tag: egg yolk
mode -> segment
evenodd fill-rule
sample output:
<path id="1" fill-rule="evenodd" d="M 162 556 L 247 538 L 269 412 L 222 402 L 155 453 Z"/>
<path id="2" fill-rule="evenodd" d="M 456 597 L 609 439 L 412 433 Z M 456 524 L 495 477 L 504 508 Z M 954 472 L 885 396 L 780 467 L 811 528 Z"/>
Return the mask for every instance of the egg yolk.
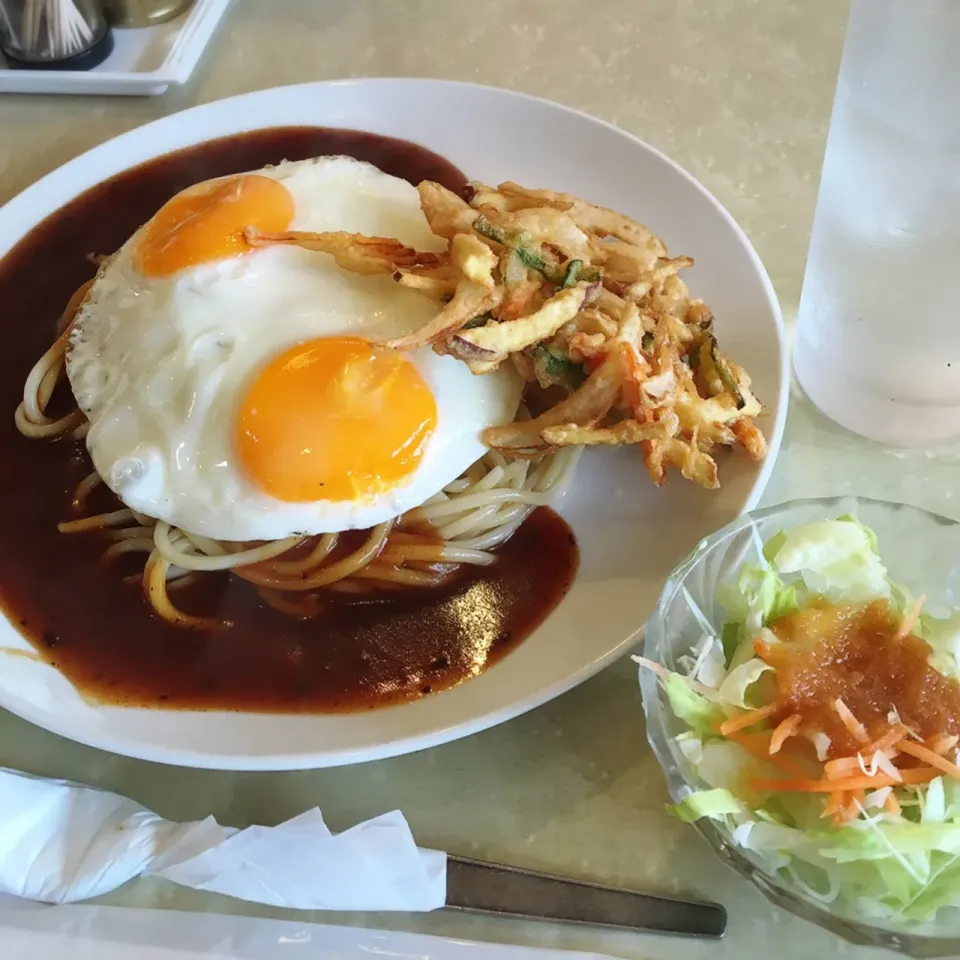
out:
<path id="1" fill-rule="evenodd" d="M 134 255 L 135 264 L 142 274 L 155 277 L 166 276 L 192 266 L 243 254 L 251 249 L 243 237 L 244 227 L 251 226 L 263 232 L 284 232 L 293 220 L 295 207 L 291 194 L 281 182 L 259 174 L 245 174 L 201 183 L 186 189 L 167 202 L 146 225 Z"/>
<path id="2" fill-rule="evenodd" d="M 363 500 L 403 483 L 420 463 L 428 440 L 436 428 L 437 410 L 434 396 L 415 366 L 399 352 L 356 337 L 317 339 L 293 347 L 274 359 L 258 374 L 241 402 L 236 425 L 236 447 L 240 468 L 256 487 L 277 499 L 292 502 Z"/>

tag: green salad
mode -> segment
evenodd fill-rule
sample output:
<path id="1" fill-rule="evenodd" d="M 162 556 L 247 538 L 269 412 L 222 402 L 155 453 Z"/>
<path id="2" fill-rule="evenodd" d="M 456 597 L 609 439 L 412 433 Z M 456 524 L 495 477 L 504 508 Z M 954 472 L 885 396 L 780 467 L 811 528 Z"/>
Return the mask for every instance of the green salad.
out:
<path id="1" fill-rule="evenodd" d="M 704 636 L 672 669 L 639 657 L 640 669 L 655 671 L 681 729 L 673 744 L 694 789 L 669 811 L 683 821 L 714 820 L 732 844 L 780 880 L 841 913 L 884 921 L 929 921 L 941 907 L 960 905 L 960 609 L 933 609 L 890 580 L 873 532 L 850 516 L 794 527 L 768 540 L 758 563 L 745 562 L 717 592 L 726 619 L 721 630 L 710 629 L 707 617 L 694 610 Z"/>

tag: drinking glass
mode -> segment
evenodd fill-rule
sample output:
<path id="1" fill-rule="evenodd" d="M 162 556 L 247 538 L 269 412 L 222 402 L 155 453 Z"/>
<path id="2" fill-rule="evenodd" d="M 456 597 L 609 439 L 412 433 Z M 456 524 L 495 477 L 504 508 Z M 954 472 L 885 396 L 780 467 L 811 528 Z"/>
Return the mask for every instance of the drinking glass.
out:
<path id="1" fill-rule="evenodd" d="M 794 363 L 799 382 L 811 400 L 832 419 L 863 436 L 899 446 L 930 446 L 960 437 L 960 55 L 960 0 L 852 0 L 798 316 Z"/>

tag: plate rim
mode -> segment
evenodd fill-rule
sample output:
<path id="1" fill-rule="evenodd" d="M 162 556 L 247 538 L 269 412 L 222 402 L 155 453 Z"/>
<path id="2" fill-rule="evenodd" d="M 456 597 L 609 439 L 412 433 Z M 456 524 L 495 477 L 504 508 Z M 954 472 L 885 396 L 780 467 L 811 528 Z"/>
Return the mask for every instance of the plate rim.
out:
<path id="1" fill-rule="evenodd" d="M 20 206 L 42 193 L 52 178 L 60 179 L 71 166 L 81 167 L 94 153 L 127 141 L 135 142 L 152 129 L 184 115 L 215 110 L 228 103 L 286 92 L 352 87 L 373 89 L 397 85 L 441 87 L 524 101 L 546 110 L 559 110 L 589 125 L 597 125 L 629 141 L 634 149 L 645 151 L 679 175 L 714 208 L 740 241 L 759 280 L 777 338 L 779 382 L 775 416 L 769 422 L 768 451 L 755 476 L 747 496 L 737 508 L 737 517 L 753 509 L 763 496 L 779 454 L 787 418 L 790 389 L 789 344 L 781 308 L 773 283 L 749 236 L 721 202 L 697 178 L 660 149 L 612 123 L 557 101 L 497 86 L 457 80 L 384 76 L 313 81 L 263 88 L 213 100 L 159 117 L 100 142 L 43 175 L 0 207 L 0 222 L 18 214 Z M 49 732 L 85 746 L 140 760 L 200 769 L 239 771 L 273 771 L 319 769 L 363 763 L 413 753 L 467 737 L 528 713 L 578 686 L 615 662 L 642 639 L 645 622 L 606 653 L 584 664 L 581 668 L 507 706 L 496 707 L 470 719 L 446 723 L 374 746 L 325 748 L 321 751 L 238 755 L 184 749 L 124 740 L 111 733 L 95 738 L 76 731 L 69 721 L 50 723 L 48 712 L 32 709 L 11 709 L 0 702 L 1 708 Z M 53 210 L 19 229 L 11 245 L 0 250 L 1 259 Z M 325 125 L 353 129 L 348 119 L 336 118 Z M 196 713 L 229 716 L 233 711 L 183 711 L 181 715 Z M 270 127 L 254 125 L 244 128 L 251 131 Z M 181 148 L 151 154 L 151 159 Z M 264 717 L 294 716 L 265 712 Z M 124 170 L 149 160 L 130 163 Z M 105 707 L 112 710 L 144 708 Z"/>

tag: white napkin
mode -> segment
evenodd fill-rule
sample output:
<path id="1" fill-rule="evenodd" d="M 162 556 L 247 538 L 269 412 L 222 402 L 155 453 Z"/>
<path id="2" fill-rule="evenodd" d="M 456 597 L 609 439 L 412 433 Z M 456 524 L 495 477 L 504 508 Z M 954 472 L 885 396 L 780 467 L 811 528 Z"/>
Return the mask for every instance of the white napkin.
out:
<path id="1" fill-rule="evenodd" d="M 446 854 L 417 847 L 403 815 L 395 810 L 335 835 L 330 832 L 316 808 L 275 827 L 253 826 L 243 830 L 220 826 L 214 818 L 182 825 L 169 822 L 127 798 L 78 784 L 32 777 L 15 771 L 0 769 L 0 893 L 50 903 L 67 903 L 101 896 L 137 876 L 162 877 L 182 885 L 266 904 L 297 909 L 356 911 L 426 911 L 443 907 L 446 896 Z"/>

